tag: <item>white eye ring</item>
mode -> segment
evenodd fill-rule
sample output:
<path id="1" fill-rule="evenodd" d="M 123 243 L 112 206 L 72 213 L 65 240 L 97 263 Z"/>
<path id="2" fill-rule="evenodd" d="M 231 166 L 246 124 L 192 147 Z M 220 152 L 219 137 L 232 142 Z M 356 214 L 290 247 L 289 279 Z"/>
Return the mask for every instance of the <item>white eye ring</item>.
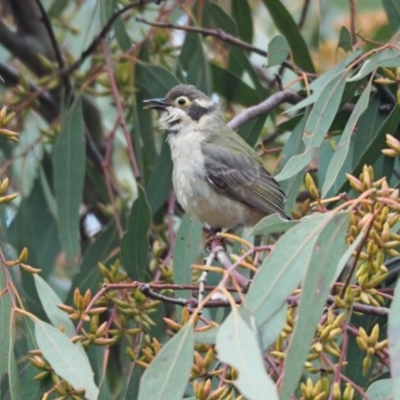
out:
<path id="1" fill-rule="evenodd" d="M 181 105 L 185 105 L 187 103 L 187 99 L 186 98 L 182 96 L 181 98 L 180 96 L 177 100 L 177 104 Z"/>

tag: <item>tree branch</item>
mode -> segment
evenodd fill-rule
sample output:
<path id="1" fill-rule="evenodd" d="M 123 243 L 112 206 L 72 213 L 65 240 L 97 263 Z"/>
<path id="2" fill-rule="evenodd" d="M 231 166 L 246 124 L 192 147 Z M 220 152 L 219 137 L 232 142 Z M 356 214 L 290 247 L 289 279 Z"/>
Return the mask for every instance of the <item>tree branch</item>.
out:
<path id="1" fill-rule="evenodd" d="M 297 103 L 304 98 L 296 93 L 292 91 L 288 90 L 284 90 L 276 93 L 272 95 L 267 99 L 259 104 L 248 108 L 233 118 L 228 124 L 231 129 L 236 130 L 247 121 L 260 115 L 268 112 L 279 105 L 285 102 L 293 104 Z"/>

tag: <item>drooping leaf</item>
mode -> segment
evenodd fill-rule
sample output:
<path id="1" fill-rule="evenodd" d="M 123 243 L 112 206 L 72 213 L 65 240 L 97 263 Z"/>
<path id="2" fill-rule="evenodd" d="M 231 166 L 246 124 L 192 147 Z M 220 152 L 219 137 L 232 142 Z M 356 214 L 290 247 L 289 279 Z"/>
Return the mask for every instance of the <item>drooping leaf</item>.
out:
<path id="1" fill-rule="evenodd" d="M 196 259 L 201 241 L 202 224 L 186 213 L 182 220 L 178 231 L 176 235 L 173 257 L 174 262 L 173 275 L 173 282 L 176 284 L 192 284 L 192 270 L 191 265 Z M 190 291 L 180 291 L 179 295 L 185 298 L 190 298 L 191 294 Z"/>
<path id="2" fill-rule="evenodd" d="M 220 94 L 229 101 L 238 103 L 247 107 L 259 102 L 260 100 L 259 94 L 253 89 L 245 83 L 238 77 L 232 73 L 216 65 L 211 63 L 211 67 L 213 78 L 213 87 L 216 92 Z"/>
<path id="3" fill-rule="evenodd" d="M 279 65 L 285 60 L 290 53 L 290 47 L 285 37 L 281 35 L 277 35 L 269 42 L 268 49 L 268 64 L 267 62 L 268 67 Z"/>
<path id="4" fill-rule="evenodd" d="M 342 26 L 341 31 L 340 29 L 338 48 L 339 47 L 346 51 L 347 52 L 349 52 L 353 50 L 351 38 L 350 33 L 346 27 L 344 26 Z"/>
<path id="5" fill-rule="evenodd" d="M 287 313 L 287 304 L 283 304 L 281 308 L 268 320 L 261 324 L 257 326 L 260 338 L 260 345 L 265 352 L 270 346 L 272 346 L 282 331 L 284 327 L 286 321 Z"/>
<path id="6" fill-rule="evenodd" d="M 38 345 L 43 355 L 58 375 L 66 380 L 76 389 L 85 389 L 85 397 L 90 400 L 96 400 L 98 395 L 99 391 L 94 382 L 93 375 L 89 362 L 82 354 L 75 345 L 71 343 L 67 336 L 51 325 L 36 318 L 34 319 L 35 327 L 35 337 Z"/>
<path id="7" fill-rule="evenodd" d="M 146 198 L 144 190 L 138 186 L 138 198 L 134 201 L 128 221 L 128 228 L 122 240 L 121 249 L 121 256 L 124 268 L 132 280 L 143 281 L 147 264 L 149 248 L 148 234 L 149 232 L 151 220 L 151 210 Z"/>
<path id="8" fill-rule="evenodd" d="M 165 344 L 161 350 L 153 360 L 142 376 L 139 392 L 138 400 L 162 400 L 166 399 L 171 400 L 181 400 L 189 379 L 193 359 L 194 335 L 193 324 L 189 321 L 176 335 Z"/>
<path id="9" fill-rule="evenodd" d="M 391 379 L 383 379 L 376 381 L 369 386 L 366 392 L 369 400 L 392 400 L 396 399 L 395 394 L 397 394 L 393 392 L 393 384 Z"/>
<path id="10" fill-rule="evenodd" d="M 391 304 L 390 309 L 388 324 L 388 329 L 387 333 L 389 341 L 389 353 L 390 361 L 391 369 L 390 367 L 392 382 L 393 398 L 399 398 L 400 394 L 400 360 L 399 356 L 400 352 L 400 342 L 399 338 L 400 326 L 400 321 L 398 317 L 400 310 L 400 284 L 398 280 L 395 288 L 393 300 Z"/>
<path id="11" fill-rule="evenodd" d="M 232 0 L 232 16 L 236 23 L 237 28 L 239 37 L 243 40 L 248 43 L 252 43 L 253 37 L 253 20 L 250 6 L 248 0 Z"/>
<path id="12" fill-rule="evenodd" d="M 153 215 L 158 212 L 163 205 L 167 200 L 170 194 L 172 186 L 172 175 L 173 165 L 171 155 L 170 147 L 165 139 L 168 133 L 164 136 L 160 154 L 155 165 L 153 173 L 148 183 L 146 190 L 146 196 Z"/>
<path id="13" fill-rule="evenodd" d="M 268 10 L 278 30 L 285 36 L 289 43 L 296 65 L 305 71 L 310 72 L 315 72 L 314 67 L 306 44 L 297 25 L 288 11 L 280 0 L 262 0 Z"/>
<path id="14" fill-rule="evenodd" d="M 146 63 L 142 62 L 138 62 L 135 67 L 135 84 L 140 87 L 144 88 L 152 97 L 157 98 L 163 98 L 168 92 L 171 89 L 175 86 L 181 84 L 174 75 L 166 69 L 160 66 Z"/>
<path id="15" fill-rule="evenodd" d="M 338 259 L 343 255 L 347 248 L 345 241 L 348 225 L 349 217 L 348 213 L 342 213 L 338 214 L 330 213 L 323 221 L 322 225 L 316 234 L 315 241 L 311 251 L 311 257 L 308 264 L 307 274 L 302 285 L 302 294 L 299 307 L 298 320 L 290 342 L 285 364 L 285 369 L 284 378 L 280 394 L 280 400 L 290 399 L 298 385 L 315 331 L 331 288 L 332 279 L 335 275 Z"/>
<path id="16" fill-rule="evenodd" d="M 76 287 L 80 289 L 81 293 L 85 293 L 87 289 L 90 289 L 93 294 L 99 290 L 102 277 L 98 267 L 98 262 L 113 261 L 108 259 L 108 258 L 113 249 L 117 248 L 119 241 L 115 222 L 111 222 L 99 235 L 94 242 L 90 245 L 86 251 L 80 267 L 79 273 L 76 274 L 72 282 L 71 289 L 67 297 L 67 303 L 72 305 L 73 299 L 73 293 Z"/>
<path id="17" fill-rule="evenodd" d="M 400 7 L 399 3 L 395 0 L 382 0 L 382 3 L 386 12 L 389 22 L 390 27 L 394 35 L 399 29 L 400 25 Z"/>
<path id="18" fill-rule="evenodd" d="M 278 400 L 279 398 L 275 384 L 265 371 L 263 357 L 254 333 L 241 316 L 238 310 L 233 310 L 219 328 L 217 335 L 217 347 L 219 359 L 233 367 L 238 371 L 239 375 L 237 379 L 233 382 L 240 392 L 246 399 L 253 400 Z"/>
<path id="19" fill-rule="evenodd" d="M 239 128 L 237 132 L 250 146 L 254 147 L 258 139 L 267 118 L 267 114 L 263 114 L 256 118 L 251 119 L 247 121 L 242 125 Z"/>
<path id="20" fill-rule="evenodd" d="M 367 108 L 371 89 L 371 80 L 364 90 L 352 112 L 350 117 L 342 134 L 334 154 L 331 159 L 327 170 L 327 174 L 322 188 L 322 199 L 326 196 L 330 188 L 333 186 L 349 152 L 351 136 L 356 129 L 360 117 Z"/>
<path id="21" fill-rule="evenodd" d="M 68 260 L 76 264 L 80 257 L 81 251 L 79 237 L 79 222 L 80 218 L 79 211 L 82 202 L 85 167 L 85 128 L 82 109 L 82 100 L 80 99 L 73 104 L 68 108 L 65 108 L 62 113 L 61 124 L 61 131 L 54 147 L 53 155 L 54 177 L 54 186 L 56 195 L 59 237 L 66 254 Z"/>

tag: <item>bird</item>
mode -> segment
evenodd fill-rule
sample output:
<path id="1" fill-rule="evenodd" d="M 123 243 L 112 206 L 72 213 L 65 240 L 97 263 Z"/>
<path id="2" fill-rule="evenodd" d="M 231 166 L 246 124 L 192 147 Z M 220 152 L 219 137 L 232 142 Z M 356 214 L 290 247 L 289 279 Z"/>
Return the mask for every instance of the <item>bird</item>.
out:
<path id="1" fill-rule="evenodd" d="M 240 228 L 253 226 L 266 216 L 276 213 L 286 220 L 290 219 L 285 213 L 286 196 L 278 183 L 264 167 L 263 162 L 254 149 L 249 145 L 233 130 L 227 126 L 219 106 L 215 101 L 192 85 L 181 84 L 172 88 L 165 97 L 145 100 L 148 108 L 162 111 L 159 120 L 160 128 L 170 131 L 167 140 L 170 146 L 173 165 L 173 185 L 177 199 L 183 209 L 191 214 L 202 223 L 208 225 L 213 233 L 223 230 L 234 231 Z"/>

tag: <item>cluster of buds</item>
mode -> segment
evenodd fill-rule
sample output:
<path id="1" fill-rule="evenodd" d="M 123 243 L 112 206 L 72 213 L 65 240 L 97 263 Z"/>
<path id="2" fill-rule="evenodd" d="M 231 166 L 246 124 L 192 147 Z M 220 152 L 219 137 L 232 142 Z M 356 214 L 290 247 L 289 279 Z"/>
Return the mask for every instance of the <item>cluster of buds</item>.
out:
<path id="1" fill-rule="evenodd" d="M 385 339 L 379 342 L 378 340 L 380 331 L 379 324 L 375 324 L 369 336 L 368 335 L 363 327 L 359 327 L 359 334 L 356 338 L 357 343 L 360 349 L 367 353 L 363 361 L 363 374 L 366 375 L 370 369 L 372 361 L 371 358 L 377 352 L 381 351 L 388 346 L 388 339 Z"/>
<path id="2" fill-rule="evenodd" d="M 329 386 L 329 381 L 328 384 L 328 388 L 324 388 L 323 380 L 321 379 L 317 380 L 314 384 L 311 378 L 308 378 L 306 382 L 302 382 L 300 386 L 300 388 L 302 395 L 301 400 L 323 400 L 325 399 L 328 392 Z"/>
<path id="3" fill-rule="evenodd" d="M 52 393 L 56 393 L 60 396 L 59 399 L 67 399 L 80 400 L 84 397 L 85 393 L 85 389 L 75 389 L 66 381 L 58 376 L 52 368 L 43 357 L 40 350 L 34 350 L 30 352 L 31 356 L 29 358 L 30 363 L 41 371 L 36 375 L 33 379 L 37 381 L 42 381 L 50 377 L 53 383 L 52 389 L 45 393 L 41 399 L 46 400 L 52 398 Z"/>
<path id="4" fill-rule="evenodd" d="M 391 157 L 396 157 L 400 156 L 400 141 L 398 140 L 393 136 L 389 134 L 386 134 L 386 142 L 389 148 L 387 149 L 383 149 L 382 152 L 385 155 Z"/>
<path id="5" fill-rule="evenodd" d="M 87 311 L 86 311 L 89 304 L 91 300 L 91 292 L 89 288 L 84 295 L 81 294 L 79 288 L 76 288 L 74 292 L 74 302 L 75 308 L 64 304 L 59 304 L 58 307 L 62 310 L 68 313 L 71 320 L 80 320 L 84 322 L 89 322 L 92 316 L 100 314 L 106 311 L 108 309 L 105 307 L 94 307 Z"/>
<path id="6" fill-rule="evenodd" d="M 31 266 L 26 264 L 26 262 L 28 258 L 28 250 L 25 246 L 19 255 L 17 260 L 12 260 L 6 261 L 6 266 L 11 267 L 17 265 L 21 268 L 26 272 L 30 274 L 36 274 L 41 272 L 41 269 L 35 268 Z"/>
<path id="7" fill-rule="evenodd" d="M 358 204 L 350 215 L 350 223 L 347 240 L 350 245 L 361 232 L 369 232 L 364 246 L 359 255 L 356 276 L 360 288 L 356 294 L 355 300 L 368 304 L 378 306 L 383 302 L 383 298 L 378 294 L 375 288 L 387 278 L 387 269 L 383 263 L 387 256 L 394 257 L 400 254 L 396 248 L 400 246 L 400 235 L 393 231 L 393 227 L 400 219 L 400 206 L 398 189 L 389 188 L 385 177 L 374 182 L 374 173 L 372 167 L 364 166 L 363 170 L 358 179 L 351 175 L 347 175 L 351 186 L 356 192 L 362 193 L 361 198 L 355 200 Z"/>
<path id="8" fill-rule="evenodd" d="M 16 114 L 13 112 L 9 114 L 7 114 L 7 108 L 5 105 L 0 111 L 0 135 L 11 141 L 16 142 L 18 142 L 18 133 L 9 129 L 5 127 L 15 118 Z"/>
<path id="9" fill-rule="evenodd" d="M 4 203 L 8 203 L 14 200 L 18 195 L 18 193 L 9 194 L 7 195 L 6 193 L 8 189 L 9 185 L 9 180 L 7 177 L 2 181 L 0 181 L 0 204 Z M 1 127 L 0 129 L 1 131 Z"/>

